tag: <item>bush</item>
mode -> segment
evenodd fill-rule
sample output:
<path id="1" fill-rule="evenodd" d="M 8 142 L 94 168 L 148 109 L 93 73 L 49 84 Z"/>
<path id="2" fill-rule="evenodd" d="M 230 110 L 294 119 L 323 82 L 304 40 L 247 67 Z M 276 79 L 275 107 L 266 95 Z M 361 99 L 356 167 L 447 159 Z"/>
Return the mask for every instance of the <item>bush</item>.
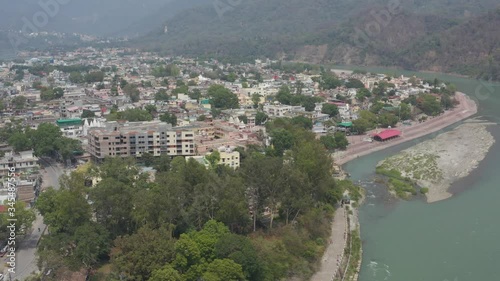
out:
<path id="1" fill-rule="evenodd" d="M 421 194 L 425 194 L 429 192 L 429 189 L 427 188 L 421 188 L 420 191 Z"/>

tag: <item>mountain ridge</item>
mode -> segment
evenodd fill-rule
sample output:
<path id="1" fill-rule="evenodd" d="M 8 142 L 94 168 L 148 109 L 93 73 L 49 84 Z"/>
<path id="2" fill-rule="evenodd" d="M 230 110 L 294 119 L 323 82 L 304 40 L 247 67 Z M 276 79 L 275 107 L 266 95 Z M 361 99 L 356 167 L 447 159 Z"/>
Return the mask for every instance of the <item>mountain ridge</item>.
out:
<path id="1" fill-rule="evenodd" d="M 219 14 L 212 5 L 185 10 L 167 22 L 169 29 L 167 34 L 158 29 L 141 38 L 138 46 L 168 54 L 181 54 L 195 56 L 214 56 L 224 58 L 234 58 L 247 61 L 257 57 L 267 57 L 279 59 L 308 61 L 312 63 L 323 63 L 392 66 L 416 70 L 452 72 L 477 77 L 500 80 L 497 69 L 499 60 L 496 55 L 486 64 L 484 58 L 460 59 L 466 52 L 458 48 L 468 48 L 467 38 L 460 42 L 452 40 L 454 32 L 466 34 L 478 42 L 483 42 L 470 51 L 482 54 L 487 49 L 494 49 L 487 52 L 495 54 L 497 46 L 491 44 L 490 40 L 478 40 L 477 36 L 465 30 L 474 30 L 473 25 L 490 26 L 480 36 L 496 38 L 500 32 L 483 19 L 488 18 L 492 23 L 497 23 L 494 8 L 499 4 L 489 0 L 458 0 L 448 7 L 448 1 L 408 0 L 397 2 L 399 11 L 393 14 L 389 12 L 391 2 L 377 0 L 368 2 L 361 0 L 339 1 L 315 0 L 292 0 L 288 1 L 276 0 L 248 0 Z M 360 30 L 366 33 L 366 26 L 378 27 L 374 36 L 369 36 L 367 44 L 359 44 L 354 35 Z M 433 45 L 437 39 L 448 49 L 448 54 L 442 47 Z M 386 24 L 383 17 L 388 11 L 390 16 Z M 442 56 L 439 60 L 432 57 L 433 52 Z M 422 50 L 426 50 L 425 60 L 421 60 Z"/>

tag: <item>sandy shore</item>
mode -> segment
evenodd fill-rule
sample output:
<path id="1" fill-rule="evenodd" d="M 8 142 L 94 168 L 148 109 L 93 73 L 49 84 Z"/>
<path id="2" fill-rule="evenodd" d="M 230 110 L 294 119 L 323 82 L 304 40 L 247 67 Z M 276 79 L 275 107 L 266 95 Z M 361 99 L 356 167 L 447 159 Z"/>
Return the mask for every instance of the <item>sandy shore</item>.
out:
<path id="1" fill-rule="evenodd" d="M 457 180 L 466 176 L 482 161 L 495 141 L 494 137 L 486 130 L 487 124 L 477 123 L 467 123 L 459 126 L 453 130 L 442 134 L 433 139 L 421 143 L 378 163 L 388 170 L 394 169 L 400 172 L 403 177 L 407 177 L 413 180 L 421 187 L 428 188 L 427 201 L 430 203 L 446 199 L 452 196 L 448 191 L 449 187 Z"/>
<path id="2" fill-rule="evenodd" d="M 477 113 L 477 107 L 476 103 L 463 93 L 457 93 L 456 98 L 459 102 L 458 106 L 451 110 L 447 111 L 441 115 L 430 119 L 422 123 L 417 123 L 410 126 L 404 126 L 399 128 L 402 132 L 401 137 L 385 142 L 364 142 L 362 139 L 366 137 L 366 135 L 360 136 L 352 136 L 348 137 L 350 144 L 346 151 L 335 152 L 334 156 L 334 162 L 339 165 L 342 165 L 358 157 L 370 154 L 377 151 L 412 140 L 443 129 L 450 125 L 467 118 Z M 377 132 L 373 131 L 367 132 L 367 136 Z"/>

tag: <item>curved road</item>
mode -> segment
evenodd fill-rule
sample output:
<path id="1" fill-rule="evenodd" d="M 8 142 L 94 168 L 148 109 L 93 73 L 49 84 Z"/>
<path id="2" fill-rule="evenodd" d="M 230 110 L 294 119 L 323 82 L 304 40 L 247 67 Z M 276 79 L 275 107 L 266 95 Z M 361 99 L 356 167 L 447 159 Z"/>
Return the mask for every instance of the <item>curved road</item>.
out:
<path id="1" fill-rule="evenodd" d="M 38 271 L 36 256 L 35 255 L 38 242 L 46 227 L 46 226 L 43 222 L 43 217 L 37 213 L 37 216 L 31 230 L 19 244 L 16 254 L 16 272 L 10 276 L 13 280 L 23 280 L 29 276 L 33 272 Z M 42 190 L 52 186 L 56 189 L 59 189 L 59 177 L 65 173 L 64 167 L 54 161 L 48 161 L 44 159 L 39 160 L 43 164 L 42 175 L 43 177 Z M 9 276 L 7 273 L 6 280 L 9 280 Z"/>

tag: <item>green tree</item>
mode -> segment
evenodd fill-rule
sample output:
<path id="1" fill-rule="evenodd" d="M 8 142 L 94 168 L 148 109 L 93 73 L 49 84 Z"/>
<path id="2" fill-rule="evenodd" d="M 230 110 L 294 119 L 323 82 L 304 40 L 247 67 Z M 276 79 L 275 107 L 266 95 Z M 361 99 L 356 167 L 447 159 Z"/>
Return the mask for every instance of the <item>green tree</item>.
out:
<path id="1" fill-rule="evenodd" d="M 252 94 L 251 98 L 253 103 L 253 107 L 256 108 L 258 108 L 259 104 L 261 100 L 261 95 L 260 95 L 256 93 Z"/>
<path id="2" fill-rule="evenodd" d="M 367 120 L 363 118 L 359 118 L 355 120 L 354 119 L 352 123 L 353 125 L 353 131 L 360 133 L 358 134 L 363 134 L 367 131 L 372 128 L 372 124 Z"/>
<path id="3" fill-rule="evenodd" d="M 88 83 L 103 82 L 105 74 L 105 73 L 101 71 L 92 71 L 94 72 L 89 72 L 84 78 L 85 82 Z"/>
<path id="4" fill-rule="evenodd" d="M 154 158 L 155 159 L 153 154 L 146 152 L 141 155 L 141 159 L 143 163 L 146 167 L 150 167 L 153 166 L 154 162 Z"/>
<path id="5" fill-rule="evenodd" d="M 32 83 L 32 88 L 35 89 L 39 90 L 42 86 L 42 82 L 38 81 L 36 81 Z"/>
<path id="6" fill-rule="evenodd" d="M 155 101 L 167 101 L 171 98 L 170 97 L 165 89 L 161 89 L 157 91 L 155 95 Z"/>
<path id="7" fill-rule="evenodd" d="M 83 83 L 85 81 L 83 75 L 79 72 L 71 72 L 69 76 L 69 80 L 73 83 L 76 84 Z"/>
<path id="8" fill-rule="evenodd" d="M 395 114 L 385 112 L 380 115 L 379 116 L 378 121 L 381 126 L 382 127 L 386 128 L 390 126 L 390 127 L 394 127 L 397 123 L 399 121 L 397 116 L 393 115 Z"/>
<path id="9" fill-rule="evenodd" d="M 55 156 L 61 147 L 64 143 L 64 139 L 60 130 L 56 125 L 48 123 L 41 123 L 37 129 L 33 131 L 30 137 L 32 141 L 34 148 L 35 155 L 40 156 Z"/>
<path id="10" fill-rule="evenodd" d="M 154 118 L 153 117 L 147 110 L 145 110 L 138 108 L 134 108 L 132 109 L 128 109 L 124 111 L 111 113 L 111 114 L 107 116 L 107 121 L 126 120 L 131 122 L 146 121 L 150 121 Z"/>
<path id="11" fill-rule="evenodd" d="M 210 281 L 244 281 L 245 279 L 242 269 L 241 265 L 240 265 L 229 259 L 225 259 L 221 260 L 219 259 L 214 261 L 208 265 L 206 271 L 203 275 L 203 280 Z"/>
<path id="12" fill-rule="evenodd" d="M 122 182 L 115 178 L 105 177 L 96 186 L 96 187 L 90 191 L 89 198 L 93 203 L 92 205 L 96 220 L 100 224 L 106 227 L 112 238 L 122 235 L 130 233 L 133 228 L 132 209 L 133 211 L 133 194 L 132 187 L 123 182 Z"/>
<path id="13" fill-rule="evenodd" d="M 128 84 L 123 87 L 123 92 L 130 98 L 132 102 L 138 102 L 140 99 L 140 92 L 136 85 L 134 84 Z"/>
<path id="14" fill-rule="evenodd" d="M 41 91 L 40 96 L 41 100 L 45 101 L 49 101 L 55 99 L 55 95 L 53 89 L 44 87 L 40 89 L 42 90 Z"/>
<path id="15" fill-rule="evenodd" d="M 73 237 L 73 241 L 76 246 L 74 250 L 74 258 L 79 263 L 83 264 L 87 269 L 91 269 L 101 261 L 107 258 L 111 242 L 109 238 L 109 234 L 105 228 L 98 224 L 90 222 L 77 228 Z"/>
<path id="16" fill-rule="evenodd" d="M 301 115 L 299 116 L 293 117 L 291 120 L 291 124 L 297 126 L 301 127 L 307 130 L 311 130 L 313 126 L 312 121 L 311 119 Z"/>
<path id="17" fill-rule="evenodd" d="M 278 129 L 271 132 L 272 144 L 276 153 L 276 155 L 281 156 L 283 155 L 284 151 L 291 148 L 293 144 L 293 136 L 288 130 L 282 129 Z"/>
<path id="18" fill-rule="evenodd" d="M 361 88 L 357 90 L 356 97 L 359 101 L 362 101 L 371 96 L 371 92 L 367 89 L 365 88 Z"/>
<path id="19" fill-rule="evenodd" d="M 179 85 L 181 86 L 177 86 L 172 92 L 174 94 L 188 94 L 189 90 L 189 87 L 186 85 Z"/>
<path id="20" fill-rule="evenodd" d="M 334 117 L 338 115 L 339 113 L 338 107 L 336 105 L 327 103 L 324 103 L 322 107 L 321 113 L 322 112 L 323 114 L 327 114 L 331 117 Z"/>
<path id="21" fill-rule="evenodd" d="M 256 251 L 251 242 L 248 238 L 240 235 L 232 234 L 226 234 L 218 240 L 215 246 L 215 251 L 217 259 L 230 259 L 241 265 L 246 280 L 261 280 L 263 277 L 263 269 Z"/>
<path id="22" fill-rule="evenodd" d="M 16 132 L 10 136 L 7 143 L 13 147 L 15 152 L 25 151 L 31 149 L 32 147 L 32 142 L 28 135 L 22 132 Z"/>
<path id="23" fill-rule="evenodd" d="M 182 277 L 181 276 L 178 271 L 174 269 L 171 265 L 167 264 L 167 265 L 159 269 L 155 270 L 151 276 L 148 280 L 149 281 L 183 281 Z"/>
<path id="24" fill-rule="evenodd" d="M 335 142 L 336 146 L 336 148 L 344 150 L 347 148 L 348 144 L 349 144 L 345 134 L 341 132 L 335 132 L 334 135 Z"/>
<path id="25" fill-rule="evenodd" d="M 84 109 L 86 110 L 83 110 L 81 117 L 82 119 L 85 118 L 93 118 L 95 117 L 95 113 L 92 111 L 88 110 Z"/>
<path id="26" fill-rule="evenodd" d="M 229 82 L 235 82 L 237 80 L 238 76 L 237 77 L 236 73 L 232 72 L 230 73 L 226 76 L 225 76 L 221 79 Z"/>
<path id="27" fill-rule="evenodd" d="M 352 78 L 351 77 L 345 85 L 348 88 L 355 88 L 357 89 L 364 88 L 364 84 L 358 79 Z"/>
<path id="28" fill-rule="evenodd" d="M 115 246 L 111 255 L 111 262 L 113 266 L 119 273 L 123 274 L 133 280 L 142 281 L 147 280 L 152 276 L 157 276 L 154 272 L 163 268 L 168 263 L 172 262 L 174 258 L 174 240 L 171 235 L 171 230 L 165 227 L 157 229 L 153 229 L 148 226 L 144 226 L 135 233 L 127 236 L 117 238 L 114 242 Z"/>
<path id="29" fill-rule="evenodd" d="M 69 190 L 61 190 L 57 191 L 53 189 L 48 189 L 39 196 L 36 205 L 40 213 L 44 218 L 44 222 L 48 225 L 51 233 L 66 233 L 70 234 L 75 233 L 77 228 L 89 222 L 91 217 L 91 211 L 90 206 L 82 194 L 78 192 Z"/>
<path id="30" fill-rule="evenodd" d="M 321 80 L 320 85 L 322 89 L 334 89 L 342 85 L 342 83 L 337 77 L 334 73 L 330 72 L 324 72 L 321 77 Z"/>
<path id="31" fill-rule="evenodd" d="M 324 135 L 326 136 L 321 136 L 320 139 L 321 143 L 325 146 L 326 149 L 330 150 L 334 150 L 336 147 L 335 138 L 331 135 Z"/>
<path id="32" fill-rule="evenodd" d="M 154 115 L 157 113 L 157 107 L 155 105 L 151 104 L 147 104 L 146 106 L 145 104 L 144 110 L 146 110 L 149 114 L 153 116 Z"/>
<path id="33" fill-rule="evenodd" d="M 399 115 L 402 121 L 403 120 L 407 120 L 411 119 L 411 109 L 410 105 L 409 105 L 405 103 L 401 103 L 400 106 L 399 111 Z"/>
<path id="34" fill-rule="evenodd" d="M 194 89 L 188 93 L 188 95 L 191 99 L 198 100 L 200 99 L 202 95 L 200 90 L 198 89 Z"/>
<path id="35" fill-rule="evenodd" d="M 299 96 L 302 101 L 301 103 L 305 110 L 306 111 L 310 112 L 314 111 L 316 105 L 315 104 L 316 100 L 312 97 L 309 97 Z"/>
<path id="36" fill-rule="evenodd" d="M 221 85 L 211 85 L 208 90 L 208 95 L 210 98 L 210 102 L 214 108 L 221 109 L 234 109 L 239 108 L 239 104 L 238 97 L 234 94 L 228 89 Z"/>
<path id="37" fill-rule="evenodd" d="M 171 124 L 173 126 L 177 126 L 177 116 L 175 114 L 167 112 L 166 112 L 160 116 L 160 120 L 163 122 L 165 122 Z"/>
<path id="38" fill-rule="evenodd" d="M 9 233 L 8 228 L 7 230 L 7 225 L 9 225 L 9 219 L 16 219 L 16 226 L 15 231 L 17 235 L 22 235 L 26 234 L 31 227 L 36 218 L 35 213 L 33 209 L 27 209 L 26 204 L 22 201 L 14 201 L 16 202 L 6 200 L 3 204 L 9 208 L 15 208 L 15 213 L 14 217 L 10 217 L 8 212 L 0 214 L 0 233 Z M 2 237 L 2 239 L 6 239 L 8 237 Z"/>
<path id="39" fill-rule="evenodd" d="M 417 98 L 417 107 L 423 111 L 424 113 L 428 115 L 435 116 L 442 112 L 442 108 L 440 103 L 437 99 L 437 98 L 432 95 L 428 94 L 425 94 Z"/>
<path id="40" fill-rule="evenodd" d="M 282 104 L 290 105 L 291 103 L 292 95 L 289 87 L 285 85 L 281 86 L 278 92 L 275 97 L 276 99 L 277 100 Z"/>
<path id="41" fill-rule="evenodd" d="M 263 125 L 268 119 L 269 118 L 268 115 L 261 111 L 259 111 L 256 113 L 255 120 L 256 125 Z"/>
<path id="42" fill-rule="evenodd" d="M 27 101 L 26 97 L 18 95 L 12 99 L 12 104 L 13 104 L 15 109 L 20 110 L 24 109 Z"/>
<path id="43" fill-rule="evenodd" d="M 248 117 L 245 115 L 241 115 L 239 116 L 238 117 L 239 121 L 241 121 L 245 124 L 249 123 L 248 122 Z"/>
<path id="44" fill-rule="evenodd" d="M 170 170 L 170 165 L 171 161 L 170 156 L 166 155 L 167 154 L 162 154 L 160 157 L 156 158 L 155 162 L 153 167 L 160 173 L 162 172 L 166 172 Z"/>
<path id="45" fill-rule="evenodd" d="M 454 105 L 453 101 L 450 97 L 446 95 L 442 95 L 441 98 L 441 102 L 440 100 L 441 107 L 447 110 L 454 107 Z"/>
<path id="46" fill-rule="evenodd" d="M 165 65 L 161 65 L 154 68 L 152 72 L 152 75 L 156 77 L 165 77 L 169 76 L 171 77 L 175 77 L 179 76 L 180 72 L 180 70 L 177 66 L 173 64 L 171 64 L 164 66 Z"/>
<path id="47" fill-rule="evenodd" d="M 218 151 L 214 151 L 206 156 L 205 157 L 209 164 L 212 169 L 216 169 L 214 168 L 219 164 L 220 158 L 220 153 Z"/>
<path id="48" fill-rule="evenodd" d="M 61 87 L 57 87 L 53 89 L 55 99 L 59 99 L 63 97 L 64 95 L 64 89 L 60 88 Z"/>

